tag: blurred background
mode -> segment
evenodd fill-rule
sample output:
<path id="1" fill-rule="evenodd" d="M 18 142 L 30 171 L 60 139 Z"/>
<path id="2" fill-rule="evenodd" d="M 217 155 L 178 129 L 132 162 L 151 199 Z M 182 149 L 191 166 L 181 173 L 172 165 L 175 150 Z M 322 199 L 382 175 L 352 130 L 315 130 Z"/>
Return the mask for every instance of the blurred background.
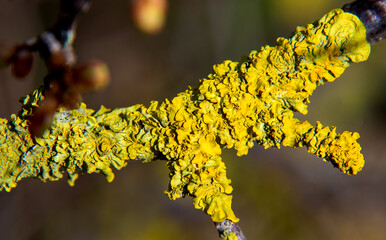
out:
<path id="1" fill-rule="evenodd" d="M 225 150 L 223 155 L 234 189 L 233 208 L 248 239 L 308 239 L 325 239 L 376 240 L 386 239 L 386 60 L 386 41 L 372 46 L 372 53 L 367 62 L 353 65 L 336 81 L 318 88 L 312 97 L 308 116 L 297 116 L 313 123 L 318 120 L 324 125 L 335 125 L 339 133 L 345 130 L 358 131 L 366 163 L 364 170 L 356 176 L 347 176 L 302 149 L 266 149 L 256 145 L 245 157 L 237 157 L 233 150 Z M 112 81 L 105 91 L 84 95 L 84 100 L 90 108 L 97 109 L 102 104 L 109 108 L 124 107 L 139 103 L 148 105 L 151 100 L 170 99 L 189 85 L 196 86 L 199 79 L 211 73 L 213 65 L 227 59 L 238 61 L 242 55 L 267 44 L 274 45 L 276 37 L 289 37 L 296 26 L 311 23 L 332 9 L 342 7 L 346 0 L 198 0 L 192 1 L 170 0 L 164 28 L 156 34 L 147 34 L 137 29 L 134 24 L 132 0 L 105 1 L 94 0 L 90 11 L 80 18 L 75 48 L 79 61 L 98 58 L 107 62 L 111 71 Z M 147 164 L 129 162 L 127 167 L 116 173 L 115 181 L 106 183 L 103 174 L 82 175 L 73 187 L 68 186 L 65 179 L 45 183 L 32 179 L 23 180 L 10 193 L 0 192 L 0 238 L 10 240 L 83 239 L 108 240 L 217 239 L 217 233 L 209 217 L 193 207 L 190 198 L 170 201 L 163 193 L 168 183 L 168 171 L 163 161 Z M 58 11 L 58 0 L 0 0 L 0 40 L 20 42 L 39 33 L 54 22 Z M 21 107 L 18 99 L 36 88 L 45 74 L 44 64 L 38 59 L 31 75 L 21 82 L 13 78 L 9 69 L 0 70 L 0 116 L 7 119 Z"/>

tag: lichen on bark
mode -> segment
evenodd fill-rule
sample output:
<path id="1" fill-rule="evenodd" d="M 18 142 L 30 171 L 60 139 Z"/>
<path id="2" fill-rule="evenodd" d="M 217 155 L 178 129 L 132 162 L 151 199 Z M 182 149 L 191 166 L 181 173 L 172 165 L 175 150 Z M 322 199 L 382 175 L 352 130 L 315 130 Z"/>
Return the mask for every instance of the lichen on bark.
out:
<path id="1" fill-rule="evenodd" d="M 360 134 L 350 132 L 336 133 L 335 127 L 324 127 L 318 121 L 315 125 L 294 118 L 293 112 L 306 114 L 310 96 L 316 88 L 326 82 L 335 81 L 352 62 L 365 61 L 370 53 L 370 46 L 366 39 L 366 29 L 355 15 L 335 9 L 317 21 L 304 27 L 298 27 L 290 39 L 278 38 L 276 47 L 265 46 L 259 51 L 253 51 L 239 62 L 227 61 L 214 66 L 214 71 L 207 78 L 201 79 L 197 88 L 190 88 L 172 99 L 161 102 L 153 101 L 148 107 L 137 105 L 128 108 L 110 109 L 103 107 L 97 111 L 86 108 L 85 104 L 74 110 L 60 109 L 55 115 L 51 126 L 41 138 L 31 138 L 28 131 L 28 118 L 43 97 L 40 88 L 24 98 L 22 110 L 10 120 L 0 119 L 0 188 L 9 191 L 23 178 L 35 177 L 44 180 L 57 180 L 67 173 L 69 185 L 73 185 L 79 173 L 102 172 L 110 182 L 114 177 L 112 169 L 120 169 L 125 166 L 128 160 L 141 160 L 149 162 L 162 156 L 170 171 L 169 189 L 165 193 L 171 200 L 187 196 L 192 197 L 194 206 L 211 216 L 214 223 L 226 220 L 239 221 L 231 209 L 232 195 L 231 180 L 227 178 L 225 165 L 221 158 L 222 148 L 234 148 L 239 156 L 247 154 L 249 149 L 256 143 L 266 148 L 283 146 L 298 147 L 305 146 L 309 152 L 331 163 L 345 173 L 355 174 L 362 169 L 364 162 L 357 140 Z"/>

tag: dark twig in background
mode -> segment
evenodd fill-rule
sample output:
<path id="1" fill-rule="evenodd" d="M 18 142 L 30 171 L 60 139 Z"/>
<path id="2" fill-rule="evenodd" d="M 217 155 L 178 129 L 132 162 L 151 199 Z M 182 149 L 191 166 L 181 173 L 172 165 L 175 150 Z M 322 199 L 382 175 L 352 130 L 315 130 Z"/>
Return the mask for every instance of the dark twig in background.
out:
<path id="1" fill-rule="evenodd" d="M 90 7 L 91 0 L 62 0 L 60 3 L 60 10 L 58 18 L 55 24 L 49 29 L 19 45 L 14 44 L 6 45 L 2 44 L 2 52 L 0 52 L 3 62 L 0 66 L 10 64 L 12 67 L 12 72 L 15 77 L 22 78 L 28 75 L 32 67 L 33 59 L 32 52 L 37 52 L 41 56 L 45 63 L 48 71 L 43 84 L 43 89 L 44 99 L 38 108 L 34 107 L 27 114 L 23 115 L 29 122 L 29 130 L 32 136 L 39 137 L 50 124 L 52 118 L 58 107 L 63 106 L 70 109 L 77 108 L 82 98 L 80 93 L 92 90 L 98 90 L 105 87 L 109 81 L 109 74 L 107 66 L 103 62 L 95 60 L 76 65 L 76 57 L 72 45 L 75 38 L 75 32 L 77 20 L 80 14 L 87 12 Z"/>
<path id="2" fill-rule="evenodd" d="M 62 0 L 60 4 L 60 11 L 58 19 L 55 25 L 50 29 L 33 39 L 28 41 L 29 48 L 39 52 L 41 56 L 44 60 L 49 71 L 44 80 L 44 95 L 45 99 L 41 105 L 29 118 L 30 125 L 29 129 L 32 135 L 37 136 L 41 136 L 46 127 L 50 124 L 53 115 L 59 106 L 63 106 L 69 108 L 76 108 L 82 99 L 80 93 L 89 90 L 97 90 L 105 86 L 109 79 L 107 67 L 101 61 L 92 61 L 75 67 L 76 57 L 72 46 L 75 36 L 76 21 L 79 15 L 87 11 L 90 6 L 90 0 L 74 0 L 68 1 Z"/>
<path id="3" fill-rule="evenodd" d="M 75 64 L 76 58 L 72 46 L 73 41 L 75 37 L 75 31 L 76 19 L 79 14 L 88 10 L 90 1 L 67 1 L 61 0 L 59 17 L 55 25 L 50 29 L 42 33 L 38 36 L 32 39 L 27 41 L 26 45 L 32 50 L 37 51 L 44 60 L 49 71 L 44 80 L 45 99 L 39 108 L 35 110 L 29 118 L 30 124 L 29 130 L 33 136 L 41 136 L 44 130 L 50 123 L 53 115 L 59 105 L 63 104 L 69 107 L 74 108 L 81 99 L 79 92 L 69 91 L 69 87 L 66 81 L 66 75 L 68 75 L 70 68 Z"/>

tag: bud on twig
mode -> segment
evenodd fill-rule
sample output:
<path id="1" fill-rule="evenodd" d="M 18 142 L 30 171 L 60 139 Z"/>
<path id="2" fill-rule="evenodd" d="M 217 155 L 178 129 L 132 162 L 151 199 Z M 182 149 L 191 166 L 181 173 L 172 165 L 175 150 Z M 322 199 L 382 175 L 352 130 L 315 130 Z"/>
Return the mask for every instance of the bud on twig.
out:
<path id="1" fill-rule="evenodd" d="M 33 55 L 31 51 L 25 48 L 21 47 L 15 53 L 11 61 L 11 70 L 13 75 L 17 78 L 23 78 L 28 75 L 31 71 L 33 63 Z"/>
<path id="2" fill-rule="evenodd" d="M 166 16 L 167 6 L 167 0 L 135 0 L 133 3 L 133 14 L 134 22 L 138 29 L 146 33 L 151 34 L 155 34 L 159 33 L 162 29 L 164 25 Z"/>
<path id="3" fill-rule="evenodd" d="M 89 91 L 97 91 L 103 89 L 107 86 L 110 81 L 110 75 L 109 70 L 106 64 L 99 60 L 94 60 L 92 61 L 86 62 L 77 66 L 73 68 L 71 73 L 71 77 L 67 79 L 68 85 L 72 88 L 82 92 Z"/>

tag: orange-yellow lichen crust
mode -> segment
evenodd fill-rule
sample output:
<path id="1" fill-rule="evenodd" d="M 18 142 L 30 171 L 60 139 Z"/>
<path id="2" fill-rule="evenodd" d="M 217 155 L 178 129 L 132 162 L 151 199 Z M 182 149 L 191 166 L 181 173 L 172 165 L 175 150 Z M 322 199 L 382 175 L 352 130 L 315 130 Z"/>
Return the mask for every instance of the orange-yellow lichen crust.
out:
<path id="1" fill-rule="evenodd" d="M 170 171 L 170 184 L 166 194 L 171 200 L 191 195 L 195 207 L 210 215 L 214 222 L 221 222 L 225 220 L 238 221 L 231 208 L 232 199 L 230 181 L 226 176 L 226 168 L 220 154 L 224 147 L 236 149 L 238 155 L 245 155 L 255 142 L 267 148 L 285 146 L 297 147 L 304 146 L 312 153 L 331 163 L 345 173 L 355 174 L 362 169 L 364 162 L 357 139 L 360 135 L 350 132 L 336 133 L 335 127 L 323 127 L 318 121 L 315 127 L 306 121 L 301 121 L 292 117 L 295 111 L 306 114 L 309 97 L 316 88 L 325 82 L 330 82 L 341 75 L 349 63 L 367 60 L 371 48 L 366 39 L 366 29 L 356 16 L 336 8 L 317 21 L 304 27 L 299 27 L 290 39 L 279 38 L 275 47 L 265 46 L 259 51 L 253 51 L 240 62 L 225 61 L 214 66 L 214 72 L 200 82 L 199 86 L 180 93 L 170 101 L 152 102 L 148 108 L 141 105 L 112 110 L 102 107 L 97 113 L 82 104 L 77 110 L 60 110 L 54 117 L 51 128 L 40 139 L 31 139 L 28 133 L 26 119 L 42 98 L 40 90 L 36 91 L 23 100 L 23 109 L 10 120 L 1 119 L 0 132 L 0 186 L 8 191 L 22 178 L 35 177 L 45 180 L 57 180 L 67 172 L 71 186 L 80 172 L 102 172 L 110 182 L 114 177 L 112 168 L 121 169 L 128 160 L 142 160 L 149 161 L 160 157 L 167 160 L 167 165 Z"/>

